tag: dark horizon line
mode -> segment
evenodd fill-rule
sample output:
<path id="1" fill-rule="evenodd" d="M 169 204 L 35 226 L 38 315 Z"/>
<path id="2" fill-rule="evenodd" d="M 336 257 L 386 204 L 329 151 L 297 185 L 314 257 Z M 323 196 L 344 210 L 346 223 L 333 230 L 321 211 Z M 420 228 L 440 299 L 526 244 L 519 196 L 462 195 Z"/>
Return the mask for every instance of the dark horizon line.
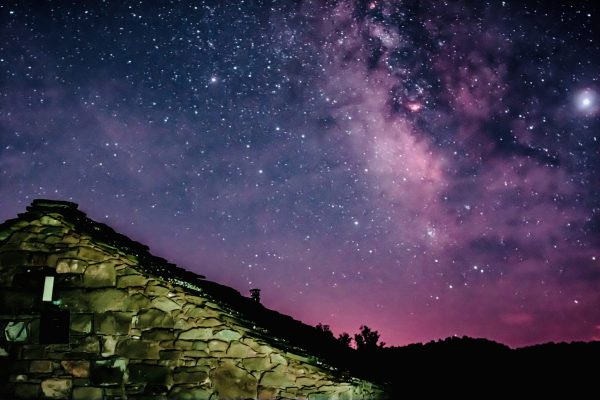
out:
<path id="1" fill-rule="evenodd" d="M 444 338 L 432 339 L 428 341 L 419 342 L 415 342 L 403 345 L 385 345 L 381 348 L 388 349 L 398 349 L 416 346 L 423 346 L 453 341 L 453 340 L 460 341 L 468 340 L 473 341 L 480 341 L 502 346 L 510 350 L 519 350 L 551 345 L 573 345 L 600 344 L 600 340 L 591 340 L 587 341 L 583 340 L 574 340 L 568 341 L 564 340 L 558 341 L 550 341 L 524 345 L 520 346 L 512 346 L 505 343 L 483 337 L 474 337 L 466 335 L 461 336 L 457 335 L 452 335 Z"/>

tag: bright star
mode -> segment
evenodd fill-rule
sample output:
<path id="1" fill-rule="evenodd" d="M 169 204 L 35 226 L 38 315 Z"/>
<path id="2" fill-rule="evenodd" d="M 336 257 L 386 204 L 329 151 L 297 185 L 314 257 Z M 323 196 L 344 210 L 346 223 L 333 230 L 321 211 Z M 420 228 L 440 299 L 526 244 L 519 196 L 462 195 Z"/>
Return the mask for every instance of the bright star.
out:
<path id="1" fill-rule="evenodd" d="M 598 99 L 598 95 L 593 89 L 587 88 L 576 93 L 574 100 L 576 109 L 581 113 L 588 115 L 594 114 L 599 111 L 600 105 Z"/>

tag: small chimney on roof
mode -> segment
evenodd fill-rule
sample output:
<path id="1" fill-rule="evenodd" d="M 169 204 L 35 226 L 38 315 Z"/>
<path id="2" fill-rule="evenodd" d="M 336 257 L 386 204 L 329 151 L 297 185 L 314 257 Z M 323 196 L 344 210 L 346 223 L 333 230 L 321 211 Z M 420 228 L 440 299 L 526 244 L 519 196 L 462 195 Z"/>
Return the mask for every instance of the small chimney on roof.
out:
<path id="1" fill-rule="evenodd" d="M 253 300 L 259 303 L 260 303 L 260 291 L 262 291 L 258 288 L 253 288 L 255 289 L 250 289 L 251 297 Z"/>

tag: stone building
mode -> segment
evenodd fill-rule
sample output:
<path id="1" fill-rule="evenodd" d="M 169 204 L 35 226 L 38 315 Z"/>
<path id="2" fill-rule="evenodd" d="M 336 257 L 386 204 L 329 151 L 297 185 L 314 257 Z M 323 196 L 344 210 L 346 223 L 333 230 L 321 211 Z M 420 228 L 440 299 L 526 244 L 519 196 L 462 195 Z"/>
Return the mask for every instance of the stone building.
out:
<path id="1" fill-rule="evenodd" d="M 105 398 L 120 399 L 375 399 L 384 398 L 383 387 L 358 377 L 352 368 L 352 350 L 325 336 L 315 328 L 266 308 L 253 298 L 245 297 L 233 289 L 214 283 L 150 254 L 147 247 L 115 232 L 108 226 L 92 221 L 71 202 L 35 200 L 25 213 L 0 225 L 0 398 L 44 398 L 89 400 Z"/>

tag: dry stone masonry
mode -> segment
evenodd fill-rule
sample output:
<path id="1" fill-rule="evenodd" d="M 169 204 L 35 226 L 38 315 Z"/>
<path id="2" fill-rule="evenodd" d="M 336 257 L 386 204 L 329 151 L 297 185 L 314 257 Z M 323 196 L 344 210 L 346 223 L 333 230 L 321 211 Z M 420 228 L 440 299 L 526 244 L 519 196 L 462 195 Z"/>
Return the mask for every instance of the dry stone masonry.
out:
<path id="1" fill-rule="evenodd" d="M 383 389 L 376 384 L 354 377 L 347 371 L 332 366 L 289 338 L 278 336 L 280 326 L 287 325 L 298 329 L 298 341 L 313 331 L 311 327 L 272 311 L 228 288 L 206 280 L 150 254 L 147 248 L 86 217 L 74 203 L 36 199 L 18 218 L 0 224 L 0 360 L 1 398 L 38 398 L 83 400 L 104 399 L 337 399 L 384 399 Z M 275 322 L 268 326 L 260 320 Z"/>

